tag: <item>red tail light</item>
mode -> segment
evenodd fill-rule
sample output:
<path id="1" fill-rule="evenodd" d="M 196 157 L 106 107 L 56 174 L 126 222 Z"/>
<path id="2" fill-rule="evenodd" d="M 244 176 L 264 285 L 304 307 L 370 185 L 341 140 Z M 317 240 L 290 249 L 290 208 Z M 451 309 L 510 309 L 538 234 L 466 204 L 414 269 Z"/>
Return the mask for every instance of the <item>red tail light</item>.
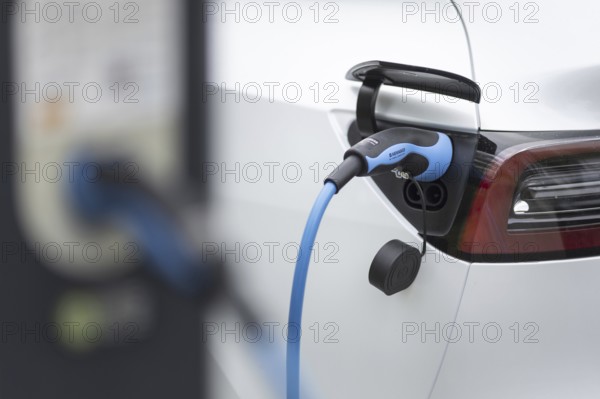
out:
<path id="1" fill-rule="evenodd" d="M 496 156 L 485 172 L 477 190 L 466 221 L 459 245 L 459 251 L 475 255 L 492 255 L 548 253 L 600 247 L 600 137 L 565 140 L 555 140 L 517 145 L 506 149 Z"/>
<path id="2" fill-rule="evenodd" d="M 517 261 L 544 258 L 549 259 L 569 256 L 580 256 L 600 250 L 600 136 L 587 134 L 587 137 L 570 137 L 559 139 L 561 133 L 552 133 L 554 138 L 531 142 L 531 135 L 516 133 L 496 133 L 496 139 L 509 143 L 497 154 L 478 152 L 473 169 L 479 176 L 473 180 L 473 190 L 469 207 L 465 209 L 462 227 L 455 232 L 457 239 L 456 246 L 462 258 L 486 261 Z"/>

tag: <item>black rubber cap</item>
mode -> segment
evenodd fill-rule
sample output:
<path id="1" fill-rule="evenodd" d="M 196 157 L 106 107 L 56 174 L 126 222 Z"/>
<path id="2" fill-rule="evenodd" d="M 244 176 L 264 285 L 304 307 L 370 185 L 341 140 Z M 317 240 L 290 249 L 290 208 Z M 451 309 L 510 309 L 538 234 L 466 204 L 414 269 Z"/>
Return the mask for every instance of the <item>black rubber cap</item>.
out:
<path id="1" fill-rule="evenodd" d="M 399 292 L 409 287 L 414 281 L 418 273 L 421 262 L 421 254 L 419 250 L 399 240 L 392 240 L 384 245 L 377 253 L 371 265 L 369 273 L 369 282 L 374 286 L 389 296 Z"/>

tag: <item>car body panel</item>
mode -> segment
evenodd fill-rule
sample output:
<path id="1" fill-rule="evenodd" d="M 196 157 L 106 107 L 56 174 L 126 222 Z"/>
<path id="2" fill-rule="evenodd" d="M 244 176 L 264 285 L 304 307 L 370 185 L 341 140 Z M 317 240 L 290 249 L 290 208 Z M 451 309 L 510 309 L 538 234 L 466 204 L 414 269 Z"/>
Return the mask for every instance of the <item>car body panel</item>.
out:
<path id="1" fill-rule="evenodd" d="M 597 88 L 600 82 L 600 54 L 597 50 L 600 28 L 597 22 L 600 4 L 582 0 L 575 0 L 567 3 L 558 1 L 501 3 L 482 3 L 463 1 L 456 2 L 462 12 L 472 49 L 475 79 L 484 90 L 480 106 L 481 130 L 517 131 L 596 130 L 600 125 L 600 114 L 597 109 L 600 98 Z"/>
<path id="2" fill-rule="evenodd" d="M 600 320 L 597 316 L 598 291 L 597 282 L 600 277 L 598 258 L 514 264 L 472 264 L 456 322 L 462 328 L 463 336 L 457 343 L 450 343 L 432 398 L 562 398 L 566 397 L 593 398 L 600 396 L 600 383 L 597 376 L 600 347 L 597 343 L 597 332 L 600 327 Z M 480 323 L 474 333 L 470 342 L 466 323 Z M 487 323 L 498 324 L 489 326 L 487 333 L 482 332 Z M 502 334 L 496 342 L 497 331 Z"/>
<path id="3" fill-rule="evenodd" d="M 297 103 L 283 100 L 249 102 L 243 94 L 237 102 L 233 94 L 213 95 L 209 100 L 214 113 L 215 159 L 232 169 L 237 162 L 242 176 L 244 165 L 266 160 L 284 165 L 296 161 L 305 175 L 293 185 L 277 174 L 274 181 L 228 183 L 225 175 L 216 186 L 220 219 L 225 221 L 229 244 L 255 242 L 297 243 L 309 209 L 320 187 L 325 165 L 338 162 L 349 145 L 345 133 L 354 116 L 358 83 L 343 80 L 344 73 L 354 64 L 372 59 L 425 66 L 454 72 L 476 80 L 482 85 L 497 84 L 504 90 L 501 99 L 492 103 L 489 92 L 481 106 L 383 87 L 376 108 L 377 117 L 400 122 L 472 132 L 484 129 L 524 131 L 525 130 L 596 129 L 598 120 L 589 106 L 595 94 L 564 92 L 564 77 L 570 75 L 569 88 L 574 90 L 577 79 L 588 79 L 573 73 L 595 63 L 593 58 L 552 62 L 552 40 L 544 42 L 542 29 L 556 39 L 559 10 L 544 11 L 548 24 L 499 30 L 466 23 L 474 57 L 471 65 L 468 41 L 460 21 L 407 18 L 402 3 L 377 2 L 365 3 L 342 2 L 337 26 L 278 24 L 271 26 L 209 22 L 213 55 L 208 80 L 223 90 L 261 82 L 296 83 L 306 91 Z M 596 387 L 585 375 L 575 376 L 579 358 L 589 371 L 593 356 L 584 354 L 593 330 L 583 334 L 572 357 L 567 349 L 575 327 L 559 323 L 555 309 L 574 309 L 582 298 L 557 295 L 561 279 L 575 285 L 571 273 L 586 281 L 585 298 L 594 299 L 591 283 L 597 274 L 589 260 L 507 265 L 472 265 L 440 255 L 426 258 L 416 282 L 406 291 L 389 299 L 367 284 L 367 269 L 378 248 L 393 237 L 418 244 L 418 234 L 369 180 L 353 181 L 339 198 L 334 198 L 316 242 L 338 244 L 335 264 L 311 264 L 305 308 L 305 330 L 314 322 L 335 322 L 339 327 L 339 342 L 329 346 L 306 339 L 303 343 L 303 377 L 316 397 L 385 397 L 399 395 L 415 398 L 446 397 L 494 397 L 493 388 L 505 397 L 564 396 L 571 385 L 567 379 L 559 379 L 561 367 L 553 362 L 552 350 L 567 358 L 573 369 L 565 374 L 595 393 Z M 286 323 L 293 262 L 260 262 L 236 271 L 234 281 L 245 299 L 264 311 L 262 317 L 282 325 Z M 541 344 L 472 342 L 451 344 L 422 329 L 451 328 L 458 310 L 458 322 L 498 322 L 505 331 L 515 322 L 539 324 Z M 250 350 L 223 340 L 210 344 L 221 368 L 240 397 L 266 396 L 269 388 L 242 378 L 237 356 Z M 334 103 L 315 101 L 308 87 L 315 83 L 333 83 L 337 89 Z M 528 83 L 538 84 L 533 103 L 524 102 Z M 403 337 L 403 329 L 408 323 L 421 329 L 415 336 Z M 547 56 L 538 58 L 531 49 L 543 41 Z M 545 366 L 555 377 L 547 389 L 543 384 Z M 568 321 L 582 323 L 582 313 L 570 311 Z M 514 101 L 513 83 L 518 82 L 519 101 Z M 543 281 L 546 287 L 532 294 L 533 287 Z M 572 114 L 568 113 L 580 101 L 587 103 Z M 318 165 L 318 178 L 314 180 L 314 165 Z M 538 36 L 526 36 L 537 28 Z M 426 7 L 435 7 L 435 2 L 426 2 Z"/>

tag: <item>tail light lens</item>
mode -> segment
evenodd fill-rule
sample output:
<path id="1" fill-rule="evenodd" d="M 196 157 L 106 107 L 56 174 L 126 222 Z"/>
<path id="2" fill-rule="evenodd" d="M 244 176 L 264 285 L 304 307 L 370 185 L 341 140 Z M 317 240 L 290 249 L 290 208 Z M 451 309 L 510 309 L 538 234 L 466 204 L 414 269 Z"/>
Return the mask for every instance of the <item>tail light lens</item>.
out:
<path id="1" fill-rule="evenodd" d="M 588 227 L 600 224 L 600 153 L 573 159 L 551 159 L 534 165 L 524 172 L 516 188 L 511 212 L 508 221 L 508 233 L 514 233 L 549 230 L 559 227 L 569 228 Z"/>
<path id="2" fill-rule="evenodd" d="M 472 169 L 473 175 L 470 180 L 470 191 L 463 200 L 462 220 L 457 219 L 458 225 L 444 240 L 447 247 L 456 247 L 460 258 L 483 261 L 517 261 L 585 256 L 600 253 L 600 134 L 592 132 L 574 133 L 502 133 L 482 132 L 482 143 L 476 155 Z"/>

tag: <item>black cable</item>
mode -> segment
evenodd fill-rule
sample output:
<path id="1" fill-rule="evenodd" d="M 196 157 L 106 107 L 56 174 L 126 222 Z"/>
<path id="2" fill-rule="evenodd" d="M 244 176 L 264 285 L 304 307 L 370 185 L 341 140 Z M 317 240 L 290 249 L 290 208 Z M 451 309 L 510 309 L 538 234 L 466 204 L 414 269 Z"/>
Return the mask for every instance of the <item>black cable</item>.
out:
<path id="1" fill-rule="evenodd" d="M 421 202 L 422 207 L 423 221 L 423 234 L 422 232 L 423 239 L 422 256 L 425 256 L 426 251 L 427 235 L 427 231 L 426 214 L 427 212 L 426 207 L 426 203 L 424 193 L 422 188 L 419 182 L 415 180 L 412 176 L 409 176 L 409 179 L 412 184 L 415 184 L 418 190 Z"/>

